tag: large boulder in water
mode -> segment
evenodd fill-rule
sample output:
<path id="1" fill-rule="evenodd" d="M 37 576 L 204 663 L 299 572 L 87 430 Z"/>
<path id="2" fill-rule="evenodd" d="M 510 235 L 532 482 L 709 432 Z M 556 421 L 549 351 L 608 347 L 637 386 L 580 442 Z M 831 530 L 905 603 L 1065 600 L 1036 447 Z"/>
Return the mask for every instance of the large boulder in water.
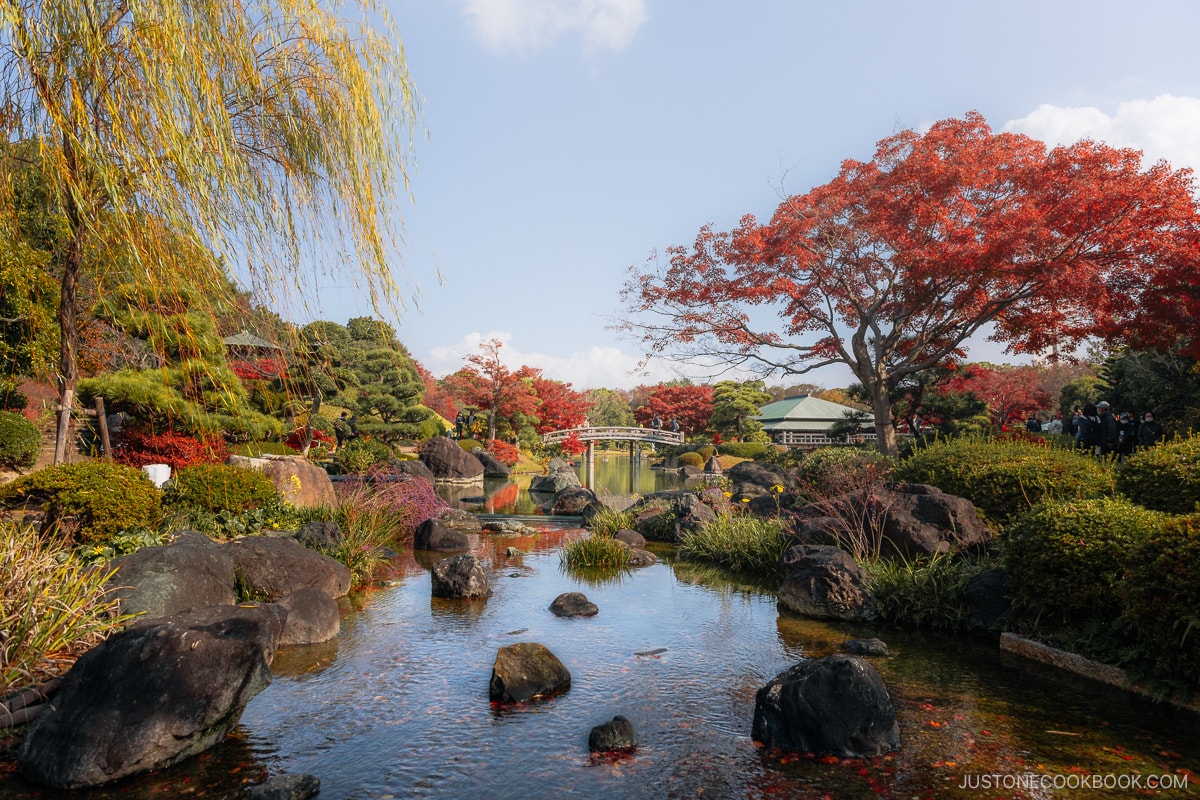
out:
<path id="1" fill-rule="evenodd" d="M 429 519 L 419 524 L 414 534 L 413 546 L 416 550 L 439 551 L 464 551 L 469 549 L 469 540 L 466 534 L 454 529 L 437 519 Z"/>
<path id="2" fill-rule="evenodd" d="M 717 519 L 717 513 L 693 492 L 677 490 L 652 493 L 641 498 L 627 509 L 633 516 L 633 528 L 648 540 L 678 543 L 681 534 L 686 531 L 694 531 Z"/>
<path id="3" fill-rule="evenodd" d="M 204 751 L 221 741 L 237 723 L 248 701 L 271 682 L 269 665 L 283 629 L 286 611 L 277 605 L 246 606 L 205 606 L 170 618 L 137 622 L 82 655 L 66 674 L 54 702 L 33 721 L 16 755 L 20 771 L 32 780 L 56 788 L 68 789 L 95 786 L 135 774 L 168 766 Z"/>
<path id="4" fill-rule="evenodd" d="M 199 605 L 233 604 L 237 600 L 235 590 L 235 563 L 229 552 L 206 536 L 193 532 L 181 532 L 167 545 L 143 548 L 108 563 L 116 571 L 106 584 L 109 596 L 118 600 L 122 614 L 140 614 L 148 618 L 166 617 Z"/>
<path id="5" fill-rule="evenodd" d="M 281 599 L 301 587 L 317 588 L 335 599 L 347 595 L 351 584 L 351 571 L 342 563 L 328 556 L 310 550 L 294 539 L 262 536 L 248 536 L 228 543 L 223 546 L 233 559 L 246 588 L 252 596 L 272 600 Z"/>
<path id="6" fill-rule="evenodd" d="M 892 701 L 877 671 L 865 659 L 844 655 L 831 655 L 820 659 L 802 662 L 780 674 L 757 692 L 752 738 L 766 746 L 801 752 L 850 758 L 873 757 L 900 749 L 900 733 Z"/>
<path id="7" fill-rule="evenodd" d="M 876 618 L 877 612 L 874 596 L 867 585 L 867 576 L 850 555 L 837 547 L 817 545 L 795 545 L 787 550 L 781 560 L 781 569 L 785 577 L 777 593 L 778 604 L 789 611 L 817 619 L 857 621 L 870 621 Z"/>
<path id="8" fill-rule="evenodd" d="M 543 645 L 536 643 L 520 643 L 498 649 L 489 686 L 489 697 L 491 701 L 504 703 L 525 702 L 536 698 L 549 696 L 567 690 L 570 685 L 570 673 L 557 657 Z"/>
<path id="9" fill-rule="evenodd" d="M 531 494 L 556 494 L 566 489 L 573 488 L 578 488 L 582 485 L 577 474 L 572 466 L 560 458 L 553 458 L 548 465 L 548 475 L 532 476 L 529 488 Z"/>
<path id="10" fill-rule="evenodd" d="M 443 436 L 433 436 L 422 445 L 419 452 L 419 457 L 437 482 L 467 483 L 480 480 L 484 477 L 485 468 L 478 458 L 462 449 L 455 441 Z"/>
<path id="11" fill-rule="evenodd" d="M 467 553 L 438 561 L 431 568 L 431 592 L 434 597 L 449 598 L 486 598 L 492 594 L 487 572 L 475 556 Z"/>
<path id="12" fill-rule="evenodd" d="M 484 478 L 502 478 L 507 479 L 510 474 L 510 470 L 508 466 L 482 447 L 476 447 L 470 453 L 484 466 Z"/>

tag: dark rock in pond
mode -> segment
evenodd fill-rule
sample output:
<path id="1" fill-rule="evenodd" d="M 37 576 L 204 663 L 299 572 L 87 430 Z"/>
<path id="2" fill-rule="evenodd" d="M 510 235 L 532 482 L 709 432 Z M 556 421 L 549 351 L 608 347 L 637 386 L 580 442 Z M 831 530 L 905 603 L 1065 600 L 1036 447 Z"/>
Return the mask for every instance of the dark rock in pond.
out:
<path id="1" fill-rule="evenodd" d="M 335 551 L 344 539 L 344 535 L 337 522 L 330 520 L 324 521 L 314 521 L 304 524 L 294 537 L 303 545 L 308 548 L 319 552 L 328 553 Z"/>
<path id="2" fill-rule="evenodd" d="M 492 520 L 482 524 L 481 529 L 486 532 L 498 533 L 504 535 L 527 535 L 536 533 L 536 529 L 521 522 L 516 520 Z"/>
<path id="3" fill-rule="evenodd" d="M 593 753 L 618 752 L 626 752 L 635 749 L 638 744 L 638 739 L 635 731 L 628 719 L 620 715 L 616 715 L 608 722 L 591 729 L 588 740 L 589 751 Z"/>
<path id="4" fill-rule="evenodd" d="M 964 593 L 969 613 L 969 623 L 972 629 L 990 632 L 1003 631 L 1011 609 L 1011 600 L 1008 595 L 1007 574 L 1005 570 L 997 568 L 984 571 L 970 579 L 965 588 Z"/>
<path id="5" fill-rule="evenodd" d="M 874 596 L 867 587 L 866 575 L 850 555 L 837 547 L 813 545 L 795 545 L 786 551 L 781 561 L 781 569 L 785 576 L 777 595 L 779 605 L 792 612 L 817 619 L 828 619 L 854 621 L 871 621 L 877 616 Z"/>
<path id="6" fill-rule="evenodd" d="M 302 587 L 316 588 L 335 598 L 347 595 L 351 584 L 350 570 L 342 563 L 328 556 L 309 550 L 294 539 L 281 539 L 259 536 L 249 536 L 227 543 L 223 547 L 233 558 L 235 566 L 246 589 L 252 597 L 277 600 Z"/>
<path id="7" fill-rule="evenodd" d="M 681 532 L 697 530 L 717 518 L 716 512 L 702 501 L 695 493 L 679 490 L 653 493 L 640 498 L 627 509 L 633 514 L 634 529 L 648 540 L 678 543 Z"/>
<path id="8" fill-rule="evenodd" d="M 511 546 L 506 548 L 505 555 L 508 558 L 518 559 L 522 558 L 525 554 L 524 552 L 517 548 Z"/>
<path id="9" fill-rule="evenodd" d="M 474 457 L 480 461 L 484 468 L 484 478 L 502 478 L 507 479 L 510 474 L 510 470 L 508 466 L 481 447 L 476 447 L 470 452 Z"/>
<path id="10" fill-rule="evenodd" d="M 320 781 L 316 776 L 304 774 L 305 775 L 282 775 L 269 778 L 261 784 L 244 788 L 241 800 L 309 800 L 319 794 L 320 788 Z"/>
<path id="11" fill-rule="evenodd" d="M 66 674 L 54 702 L 30 726 L 17 753 L 18 768 L 27 778 L 52 787 L 67 789 L 95 786 L 180 762 L 219 743 L 237 723 L 248 701 L 271 682 L 270 664 L 284 625 L 286 611 L 277 605 L 249 606 L 224 605 L 196 608 L 168 618 L 138 621 L 83 654 Z"/>
<path id="12" fill-rule="evenodd" d="M 237 599 L 235 588 L 235 561 L 225 549 L 202 534 L 182 531 L 167 545 L 142 548 L 133 553 L 110 561 L 108 567 L 117 571 L 106 583 L 108 596 L 119 600 L 121 614 L 140 614 L 147 618 L 167 617 L 198 605 L 234 604 Z"/>
<path id="13" fill-rule="evenodd" d="M 327 641 L 337 636 L 340 629 L 340 615 L 338 602 L 321 590 L 302 586 L 280 600 L 278 604 L 287 610 L 287 617 L 279 643 L 281 645 L 301 645 L 314 644 Z"/>
<path id="14" fill-rule="evenodd" d="M 426 466 L 424 462 L 418 459 L 393 459 L 388 462 L 387 470 L 392 473 L 403 474 L 429 481 L 432 484 L 437 481 L 432 471 Z"/>
<path id="15" fill-rule="evenodd" d="M 735 502 L 740 503 L 743 498 L 747 499 L 766 494 L 773 494 L 774 487 L 782 486 L 784 491 L 793 492 L 798 488 L 795 478 L 784 468 L 774 464 L 755 461 L 744 461 L 737 463 L 723 474 L 731 481 L 731 493 Z"/>
<path id="16" fill-rule="evenodd" d="M 489 686 L 490 701 L 503 703 L 524 702 L 537 698 L 547 697 L 566 690 L 570 687 L 570 674 L 564 665 L 543 645 L 536 643 L 520 643 L 498 649 Z"/>
<path id="17" fill-rule="evenodd" d="M 549 607 L 552 613 L 560 617 L 595 616 L 599 610 L 597 606 L 589 600 L 582 592 L 566 592 L 556 597 Z"/>
<path id="18" fill-rule="evenodd" d="M 877 638 L 870 638 L 866 639 L 859 639 L 849 640 L 843 643 L 843 648 L 852 654 L 866 656 L 889 656 L 889 651 L 888 646 L 881 640 Z"/>
<path id="19" fill-rule="evenodd" d="M 582 487 L 579 478 L 573 467 L 561 458 L 554 458 L 549 462 L 547 475 L 536 475 L 531 478 L 529 490 L 532 494 L 556 494 L 564 489 Z"/>
<path id="20" fill-rule="evenodd" d="M 892 701 L 877 671 L 866 661 L 855 656 L 831 655 L 820 659 L 801 662 L 782 673 L 757 692 L 752 738 L 766 746 L 792 751 L 850 758 L 872 757 L 900 749 L 900 733 Z"/>
<path id="21" fill-rule="evenodd" d="M 492 594 L 487 572 L 475 556 L 468 554 L 464 554 L 435 562 L 431 570 L 431 589 L 433 597 L 452 598 L 486 598 Z"/>
<path id="22" fill-rule="evenodd" d="M 484 478 L 484 466 L 476 457 L 465 451 L 453 440 L 443 436 L 433 436 L 420 447 L 419 456 L 437 482 L 470 482 Z"/>
<path id="23" fill-rule="evenodd" d="M 453 529 L 437 519 L 428 519 L 421 523 L 414 532 L 413 547 L 418 550 L 437 551 L 460 551 L 469 549 L 469 539 L 465 533 Z"/>
<path id="24" fill-rule="evenodd" d="M 679 476 L 685 479 L 699 477 L 705 474 L 705 472 L 701 467 L 685 464 L 677 469 L 676 472 Z"/>
<path id="25" fill-rule="evenodd" d="M 628 554 L 627 565 L 631 567 L 640 567 L 653 565 L 658 561 L 657 556 L 647 550 L 641 549 L 631 549 Z"/>
<path id="26" fill-rule="evenodd" d="M 646 544 L 646 539 L 640 534 L 635 531 L 628 529 L 621 529 L 613 534 L 613 538 L 617 541 L 633 549 L 643 549 Z"/>
<path id="27" fill-rule="evenodd" d="M 824 516 L 807 519 L 796 538 L 812 541 L 825 540 L 835 541 L 849 520 L 878 519 L 878 537 L 881 554 L 906 556 L 948 553 L 985 544 L 991 537 L 991 531 L 977 515 L 974 505 L 967 499 L 947 494 L 932 485 L 882 482 L 826 501 L 827 509 Z"/>
<path id="28" fill-rule="evenodd" d="M 469 532 L 478 532 L 480 529 L 479 519 L 476 515 L 466 510 L 450 508 L 436 518 L 443 524 L 454 529 Z"/>
<path id="29" fill-rule="evenodd" d="M 552 502 L 548 504 L 546 511 L 549 515 L 558 516 L 583 516 L 589 507 L 598 505 L 598 499 L 592 490 L 581 487 L 568 487 L 556 493 Z"/>

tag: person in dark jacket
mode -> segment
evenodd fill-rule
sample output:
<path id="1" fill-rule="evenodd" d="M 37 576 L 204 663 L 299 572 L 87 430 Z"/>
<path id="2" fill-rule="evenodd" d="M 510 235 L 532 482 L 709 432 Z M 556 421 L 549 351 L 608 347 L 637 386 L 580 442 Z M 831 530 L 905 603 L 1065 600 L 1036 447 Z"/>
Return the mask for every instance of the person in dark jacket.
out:
<path id="1" fill-rule="evenodd" d="M 1163 433 L 1161 425 L 1157 422 L 1152 411 L 1145 411 L 1142 420 L 1137 429 L 1137 448 L 1147 448 L 1152 447 L 1162 439 Z"/>
<path id="2" fill-rule="evenodd" d="M 1118 439 L 1117 456 L 1119 461 L 1123 461 L 1127 457 L 1133 453 L 1136 442 L 1137 425 L 1133 420 L 1131 412 L 1125 411 L 1117 415 L 1118 433 Z"/>
<path id="3" fill-rule="evenodd" d="M 1107 458 L 1117 451 L 1119 443 L 1119 425 L 1110 410 L 1110 404 L 1106 401 L 1102 401 L 1096 404 L 1098 433 L 1096 454 L 1102 458 Z"/>

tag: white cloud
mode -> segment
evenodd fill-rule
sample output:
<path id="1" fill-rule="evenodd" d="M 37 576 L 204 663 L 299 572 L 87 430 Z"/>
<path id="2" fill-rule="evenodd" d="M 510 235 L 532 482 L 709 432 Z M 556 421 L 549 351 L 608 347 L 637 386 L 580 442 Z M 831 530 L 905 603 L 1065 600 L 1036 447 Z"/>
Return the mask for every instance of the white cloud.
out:
<path id="1" fill-rule="evenodd" d="M 1112 115 L 1094 107 L 1063 107 L 1043 104 L 1027 116 L 1005 123 L 1004 130 L 1023 133 L 1053 145 L 1072 143 L 1081 139 L 1093 139 L 1117 147 L 1131 147 L 1144 151 L 1146 165 L 1163 159 L 1176 168 L 1190 167 L 1200 172 L 1200 98 L 1182 97 L 1165 94 L 1150 100 L 1134 100 L 1119 104 Z"/>
<path id="2" fill-rule="evenodd" d="M 566 32 L 579 32 L 585 52 L 624 49 L 647 18 L 644 0 L 464 0 L 463 14 L 476 34 L 491 48 L 498 51 L 530 51 L 547 47 Z"/>

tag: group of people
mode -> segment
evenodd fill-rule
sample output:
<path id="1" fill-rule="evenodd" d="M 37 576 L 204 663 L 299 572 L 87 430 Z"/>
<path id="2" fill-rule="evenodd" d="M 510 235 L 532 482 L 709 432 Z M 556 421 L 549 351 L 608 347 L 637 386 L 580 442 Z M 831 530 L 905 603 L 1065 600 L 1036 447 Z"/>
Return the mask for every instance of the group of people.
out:
<path id="1" fill-rule="evenodd" d="M 473 410 L 466 413 L 460 409 L 456 415 L 454 422 L 455 432 L 455 439 L 464 439 L 464 430 L 469 437 L 475 420 L 475 414 Z"/>
<path id="2" fill-rule="evenodd" d="M 1162 439 L 1163 431 L 1152 411 L 1145 411 L 1138 420 L 1129 411 L 1114 413 L 1106 400 L 1095 404 L 1087 404 L 1076 410 L 1064 433 L 1072 435 L 1078 448 L 1091 451 L 1101 458 L 1114 457 L 1121 461 L 1137 449 L 1152 447 Z"/>
<path id="3" fill-rule="evenodd" d="M 654 413 L 651 423 L 651 427 L 655 430 L 661 429 L 663 425 L 661 417 L 658 413 Z M 669 429 L 673 432 L 679 433 L 680 428 L 676 417 L 671 417 L 669 424 Z"/>

